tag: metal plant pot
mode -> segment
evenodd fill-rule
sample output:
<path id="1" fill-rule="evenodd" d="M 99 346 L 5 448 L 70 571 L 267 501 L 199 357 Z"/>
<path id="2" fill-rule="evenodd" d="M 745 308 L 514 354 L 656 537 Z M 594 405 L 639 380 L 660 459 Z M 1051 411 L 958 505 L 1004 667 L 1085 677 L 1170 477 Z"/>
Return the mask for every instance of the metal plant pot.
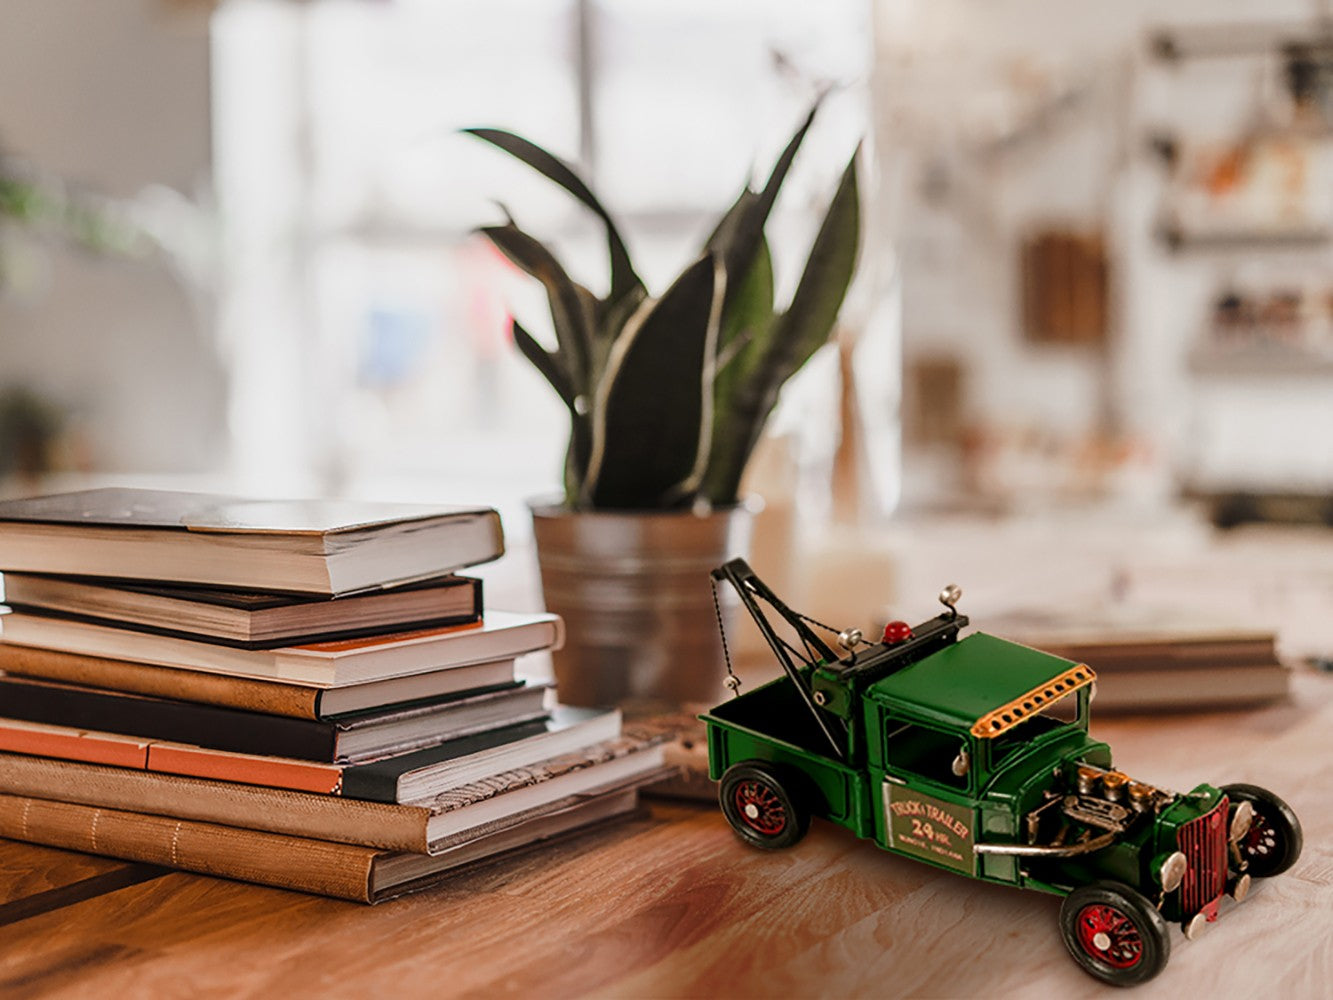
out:
<path id="1" fill-rule="evenodd" d="M 719 636 L 709 571 L 732 557 L 748 555 L 755 505 L 744 504 L 703 514 L 691 512 L 579 511 L 535 503 L 531 507 L 546 608 L 565 618 L 566 645 L 553 656 L 559 699 L 570 705 L 621 705 L 646 702 L 713 703 L 724 695 L 725 662 Z M 734 617 L 736 599 L 723 588 L 718 591 L 723 617 Z"/>

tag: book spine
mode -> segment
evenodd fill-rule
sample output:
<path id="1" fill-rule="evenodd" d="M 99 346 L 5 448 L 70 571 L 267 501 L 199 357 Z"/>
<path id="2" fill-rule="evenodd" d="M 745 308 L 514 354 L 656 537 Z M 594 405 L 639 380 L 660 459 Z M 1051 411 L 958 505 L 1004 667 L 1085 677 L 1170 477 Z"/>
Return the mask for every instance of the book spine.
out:
<path id="1" fill-rule="evenodd" d="M 147 767 L 148 742 L 110 734 L 89 733 L 66 727 L 52 727 L 32 726 L 0 719 L 0 751 L 106 764 L 118 767 L 143 769 Z"/>
<path id="2" fill-rule="evenodd" d="M 31 843 L 154 864 L 211 875 L 362 902 L 370 902 L 370 878 L 377 850 L 164 817 L 26 797 L 0 795 L 0 836 Z"/>
<path id="3" fill-rule="evenodd" d="M 57 800 L 85 805 L 260 830 L 273 833 L 414 853 L 426 853 L 428 809 L 356 801 L 270 788 L 17 755 L 0 755 L 0 794 Z"/>
<path id="4" fill-rule="evenodd" d="M 100 732 L 88 732 L 71 727 L 50 726 L 0 719 L 0 750 L 20 754 L 54 757 L 78 762 L 128 767 L 174 775 L 181 775 L 335 796 L 341 789 L 342 767 L 291 759 L 239 754 L 186 745 L 146 741 Z"/>
<path id="5" fill-rule="evenodd" d="M 147 770 L 329 795 L 336 795 L 342 790 L 343 767 L 288 759 L 244 755 L 176 744 L 151 744 L 149 748 Z"/>
<path id="6" fill-rule="evenodd" d="M 27 721 L 98 730 L 112 730 L 119 734 L 193 744 L 219 750 L 329 762 L 335 760 L 336 728 L 330 723 L 281 717 L 187 702 L 159 699 L 0 677 L 0 703 L 6 716 Z"/>
<path id="7" fill-rule="evenodd" d="M 91 686 L 156 697 L 162 697 L 302 719 L 317 719 L 318 688 L 236 677 L 63 652 L 41 648 L 0 643 L 0 671 L 15 675 Z"/>

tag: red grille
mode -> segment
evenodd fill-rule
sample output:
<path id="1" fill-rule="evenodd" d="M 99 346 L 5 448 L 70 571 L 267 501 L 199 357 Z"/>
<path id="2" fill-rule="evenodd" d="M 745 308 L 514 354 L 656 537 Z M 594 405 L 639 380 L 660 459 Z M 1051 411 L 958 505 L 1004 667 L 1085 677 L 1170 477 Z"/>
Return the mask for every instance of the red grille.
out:
<path id="1" fill-rule="evenodd" d="M 1217 806 L 1208 813 L 1182 826 L 1178 832 L 1178 845 L 1188 861 L 1188 870 L 1183 882 L 1181 899 L 1183 916 L 1187 918 L 1203 910 L 1205 906 L 1224 893 L 1227 870 L 1227 835 L 1228 801 L 1224 795 Z"/>

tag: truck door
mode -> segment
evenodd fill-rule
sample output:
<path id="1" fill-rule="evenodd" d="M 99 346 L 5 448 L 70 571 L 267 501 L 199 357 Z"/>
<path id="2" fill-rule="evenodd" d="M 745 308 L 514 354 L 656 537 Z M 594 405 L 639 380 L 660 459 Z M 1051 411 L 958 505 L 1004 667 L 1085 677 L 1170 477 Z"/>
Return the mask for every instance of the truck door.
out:
<path id="1" fill-rule="evenodd" d="M 972 762 L 976 753 L 972 736 L 889 714 L 883 720 L 885 774 L 882 785 L 883 847 L 970 875 L 977 875 L 977 861 L 973 849 L 978 818 L 974 791 L 975 777 Z"/>

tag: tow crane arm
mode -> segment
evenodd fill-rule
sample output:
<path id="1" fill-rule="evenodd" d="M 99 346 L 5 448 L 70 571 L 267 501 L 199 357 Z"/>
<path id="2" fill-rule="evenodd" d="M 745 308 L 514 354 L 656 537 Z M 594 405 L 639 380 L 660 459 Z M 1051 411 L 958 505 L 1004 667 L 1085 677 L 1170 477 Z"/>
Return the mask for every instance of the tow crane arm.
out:
<path id="1" fill-rule="evenodd" d="M 809 680 L 802 675 L 792 657 L 793 648 L 776 632 L 757 600 L 763 600 L 796 632 L 806 649 L 806 664 L 812 666 L 819 660 L 830 663 L 838 659 L 837 654 L 810 628 L 805 619 L 782 602 L 753 571 L 744 559 L 736 558 L 713 570 L 712 579 L 730 583 L 766 640 L 827 740 L 836 759 L 845 761 L 847 754 L 847 722 L 821 710 L 814 699 Z"/>

